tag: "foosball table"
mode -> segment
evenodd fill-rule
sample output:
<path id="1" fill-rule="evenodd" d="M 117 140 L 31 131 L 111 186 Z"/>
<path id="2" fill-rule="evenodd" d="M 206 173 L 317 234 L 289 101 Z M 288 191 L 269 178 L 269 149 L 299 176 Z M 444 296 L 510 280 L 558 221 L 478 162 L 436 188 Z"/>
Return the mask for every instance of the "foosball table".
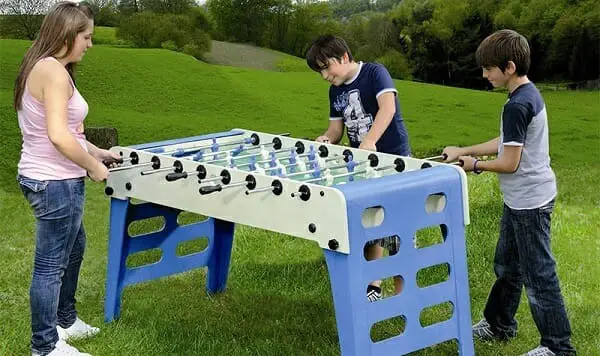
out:
<path id="1" fill-rule="evenodd" d="M 227 132 L 110 149 L 123 157 L 119 167 L 111 168 L 104 192 L 111 198 L 109 247 L 104 318 L 108 322 L 119 316 L 122 292 L 125 286 L 203 267 L 207 268 L 207 293 L 224 292 L 227 283 L 235 223 L 247 225 L 314 241 L 323 249 L 329 273 L 342 355 L 392 355 L 404 354 L 449 340 L 457 340 L 460 355 L 473 355 L 464 227 L 469 223 L 467 181 L 464 171 L 455 165 L 438 162 L 442 156 L 421 159 L 381 153 L 248 130 L 236 129 Z M 374 302 L 367 301 L 366 288 L 369 282 L 400 275 L 404 282 L 404 290 L 398 295 Z M 363 252 L 367 242 L 396 235 L 401 247 L 396 255 L 367 262 Z M 400 316 L 407 322 L 401 335 L 375 342 L 370 337 L 371 328 L 377 323 Z M 452 304 L 452 316 L 445 321 L 423 327 L 419 320 L 422 310 L 444 303 Z M 132 222 L 157 216 L 165 218 L 163 230 L 132 238 L 127 229 Z M 422 288 L 417 285 L 417 273 L 432 266 L 448 265 L 446 281 Z M 444 242 L 418 249 L 411 242 L 417 230 L 434 226 L 440 227 Z M 127 257 L 138 252 L 156 248 L 162 249 L 162 259 L 156 263 L 132 268 L 125 266 Z M 179 257 L 175 252 L 178 244 L 200 237 L 208 237 L 208 247 L 200 252 Z M 181 212 L 191 212 L 209 217 L 204 221 L 185 225 L 179 225 L 177 218 Z M 135 205 L 130 198 L 143 201 Z"/>

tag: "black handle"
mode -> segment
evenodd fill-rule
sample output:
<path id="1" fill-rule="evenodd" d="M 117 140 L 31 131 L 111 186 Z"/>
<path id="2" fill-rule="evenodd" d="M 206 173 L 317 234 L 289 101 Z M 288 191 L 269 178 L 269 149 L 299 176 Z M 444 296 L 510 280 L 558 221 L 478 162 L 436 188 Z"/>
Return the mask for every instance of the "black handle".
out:
<path id="1" fill-rule="evenodd" d="M 123 163 L 123 159 L 121 158 L 117 159 L 113 158 L 108 158 L 110 159 L 103 160 L 102 162 L 106 167 L 110 167 L 113 164 L 118 163 L 116 164 L 121 164 Z"/>
<path id="2" fill-rule="evenodd" d="M 176 172 L 174 173 L 170 173 L 166 175 L 166 180 L 170 182 L 178 180 L 183 178 L 187 178 L 188 176 L 187 172 L 176 173 Z"/>
<path id="3" fill-rule="evenodd" d="M 222 186 L 220 184 L 218 185 L 214 185 L 204 186 L 200 187 L 199 192 L 202 195 L 210 194 L 214 192 L 218 192 L 222 190 Z"/>

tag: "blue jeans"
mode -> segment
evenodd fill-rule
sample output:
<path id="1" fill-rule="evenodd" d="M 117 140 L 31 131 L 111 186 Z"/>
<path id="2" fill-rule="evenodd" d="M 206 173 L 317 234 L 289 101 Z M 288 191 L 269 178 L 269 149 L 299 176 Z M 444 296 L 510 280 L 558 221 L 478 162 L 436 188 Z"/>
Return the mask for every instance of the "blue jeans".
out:
<path id="1" fill-rule="evenodd" d="M 84 203 L 84 178 L 50 181 L 40 181 L 21 176 L 17 176 L 19 183 L 25 197 L 31 206 L 36 220 L 36 243 L 33 275 L 30 290 L 30 297 L 32 337 L 31 344 L 32 351 L 43 355 L 52 351 L 58 339 L 56 325 L 67 328 L 75 322 L 77 315 L 75 308 L 75 293 L 77 288 L 79 273 L 85 247 L 86 236 L 82 222 Z"/>
<path id="2" fill-rule="evenodd" d="M 541 345 L 547 347 L 558 355 L 574 355 L 575 351 L 570 342 L 571 331 L 558 280 L 555 261 L 551 251 L 551 215 L 554 205 L 554 200 L 541 208 L 527 210 L 514 210 L 505 205 L 501 222 L 499 240 L 495 252 L 494 268 L 497 279 L 492 288 L 484 312 L 484 316 L 496 334 L 504 338 L 516 336 L 517 322 L 514 318 L 519 305 L 523 284 L 525 287 L 532 315 L 541 337 Z"/>

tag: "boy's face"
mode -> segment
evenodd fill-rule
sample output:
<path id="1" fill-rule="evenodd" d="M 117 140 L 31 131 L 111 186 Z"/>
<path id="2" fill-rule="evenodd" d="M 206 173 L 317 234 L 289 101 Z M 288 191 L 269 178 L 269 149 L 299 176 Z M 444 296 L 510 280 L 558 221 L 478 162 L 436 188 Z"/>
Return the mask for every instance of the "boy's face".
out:
<path id="1" fill-rule="evenodd" d="M 321 76 L 331 84 L 335 86 L 339 86 L 348 80 L 349 73 L 351 68 L 349 59 L 347 54 L 343 54 L 345 55 L 340 59 L 334 58 L 329 58 L 327 63 L 322 64 Z"/>
<path id="2" fill-rule="evenodd" d="M 505 71 L 504 73 L 497 67 L 495 66 L 490 68 L 482 68 L 483 72 L 483 77 L 487 79 L 495 88 L 505 87 L 508 80 L 507 76 Z"/>
<path id="3" fill-rule="evenodd" d="M 487 79 L 495 88 L 506 87 L 508 82 L 511 77 L 515 72 L 516 67 L 512 61 L 509 61 L 503 73 L 497 66 L 485 68 L 487 67 L 482 67 L 483 73 L 483 77 Z"/>

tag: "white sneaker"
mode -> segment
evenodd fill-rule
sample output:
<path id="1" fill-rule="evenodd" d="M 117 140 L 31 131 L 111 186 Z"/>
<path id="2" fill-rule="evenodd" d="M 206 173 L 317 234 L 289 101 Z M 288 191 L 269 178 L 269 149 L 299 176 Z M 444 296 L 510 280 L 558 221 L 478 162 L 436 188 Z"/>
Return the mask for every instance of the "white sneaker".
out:
<path id="1" fill-rule="evenodd" d="M 541 346 L 539 346 L 523 355 L 524 356 L 553 356 L 556 354 L 553 352 L 548 348 L 540 345 Z"/>
<path id="2" fill-rule="evenodd" d="M 65 329 L 57 325 L 57 331 L 60 339 L 65 341 L 89 337 L 93 336 L 98 333 L 100 329 L 89 325 L 77 317 L 76 321 L 70 327 Z"/>
<path id="3" fill-rule="evenodd" d="M 75 348 L 66 343 L 64 340 L 60 340 L 56 343 L 55 348 L 46 356 L 92 356 L 87 353 L 81 353 Z M 34 352 L 33 351 L 32 356 L 40 356 L 41 354 Z"/>

